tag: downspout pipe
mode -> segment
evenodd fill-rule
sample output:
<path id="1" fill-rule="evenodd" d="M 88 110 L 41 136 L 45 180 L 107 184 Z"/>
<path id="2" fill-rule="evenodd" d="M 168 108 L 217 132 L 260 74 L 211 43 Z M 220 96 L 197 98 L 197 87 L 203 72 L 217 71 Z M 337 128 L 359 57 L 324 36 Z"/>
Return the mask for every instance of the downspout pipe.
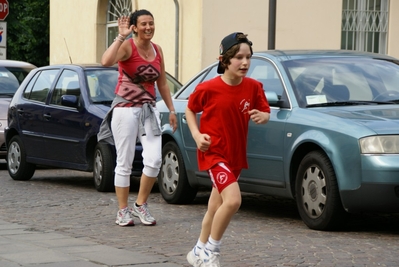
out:
<path id="1" fill-rule="evenodd" d="M 269 0 L 269 14 L 268 19 L 269 17 L 268 26 L 268 50 L 275 50 L 275 46 L 276 26 L 276 1 L 278 0 Z"/>
<path id="2" fill-rule="evenodd" d="M 179 4 L 177 0 L 174 0 L 175 5 L 176 9 L 175 18 L 175 77 L 178 81 L 179 73 Z"/>

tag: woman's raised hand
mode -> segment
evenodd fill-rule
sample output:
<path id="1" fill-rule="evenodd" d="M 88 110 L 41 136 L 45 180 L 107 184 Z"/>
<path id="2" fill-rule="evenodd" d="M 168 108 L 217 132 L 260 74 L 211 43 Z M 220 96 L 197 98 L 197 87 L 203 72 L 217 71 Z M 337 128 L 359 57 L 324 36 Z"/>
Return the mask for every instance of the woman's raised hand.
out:
<path id="1" fill-rule="evenodd" d="M 133 25 L 132 24 L 129 28 L 130 18 L 129 16 L 121 16 L 123 17 L 118 18 L 118 26 L 119 34 L 124 35 L 122 36 L 126 37 L 132 33 L 133 29 L 132 30 Z"/>

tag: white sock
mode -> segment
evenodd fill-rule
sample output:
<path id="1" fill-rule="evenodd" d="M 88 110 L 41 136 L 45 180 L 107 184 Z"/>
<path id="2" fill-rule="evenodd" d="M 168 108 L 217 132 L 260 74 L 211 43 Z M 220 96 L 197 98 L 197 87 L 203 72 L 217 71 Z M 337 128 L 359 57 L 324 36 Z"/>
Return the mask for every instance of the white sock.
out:
<path id="1" fill-rule="evenodd" d="M 199 238 L 197 242 L 198 243 L 194 246 L 193 251 L 193 253 L 197 256 L 199 256 L 199 252 L 202 248 L 203 250 L 205 246 L 205 243 L 201 242 Z"/>
<path id="2" fill-rule="evenodd" d="M 221 241 L 222 240 L 215 240 L 210 237 L 209 237 L 208 241 L 205 246 L 205 249 L 209 250 L 213 252 L 218 252 L 220 251 Z"/>

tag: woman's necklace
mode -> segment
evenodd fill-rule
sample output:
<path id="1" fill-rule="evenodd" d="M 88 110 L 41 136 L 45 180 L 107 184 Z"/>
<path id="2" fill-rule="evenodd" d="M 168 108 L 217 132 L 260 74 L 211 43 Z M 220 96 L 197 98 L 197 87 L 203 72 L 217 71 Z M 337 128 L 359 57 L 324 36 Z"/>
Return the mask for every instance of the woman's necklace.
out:
<path id="1" fill-rule="evenodd" d="M 138 51 L 140 55 L 144 57 L 146 60 L 149 56 L 149 54 L 151 50 L 150 51 L 151 47 L 150 49 L 146 49 L 146 50 L 141 47 L 138 43 L 139 42 L 135 41 L 136 45 L 139 49 Z"/>

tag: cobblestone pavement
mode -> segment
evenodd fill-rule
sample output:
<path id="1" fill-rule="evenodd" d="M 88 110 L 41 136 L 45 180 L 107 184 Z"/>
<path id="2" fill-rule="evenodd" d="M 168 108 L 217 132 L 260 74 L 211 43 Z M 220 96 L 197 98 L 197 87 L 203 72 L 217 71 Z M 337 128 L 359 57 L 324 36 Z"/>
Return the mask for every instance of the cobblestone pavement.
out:
<path id="1" fill-rule="evenodd" d="M 191 205 L 170 205 L 165 202 L 155 186 L 148 202 L 151 212 L 158 221 L 155 227 L 142 226 L 137 219 L 135 227 L 119 227 L 114 224 L 117 207 L 115 193 L 100 193 L 94 189 L 91 174 L 60 169 L 61 170 L 38 169 L 31 181 L 14 181 L 9 177 L 4 163 L 0 163 L 0 217 L 3 221 L 28 225 L 32 231 L 54 231 L 73 237 L 82 237 L 105 245 L 151 254 L 166 255 L 170 262 L 187 266 L 185 256 L 195 243 L 198 237 L 202 218 L 205 211 L 209 192 L 201 191 Z M 398 252 L 399 248 L 399 214 L 382 215 L 378 214 L 354 215 L 344 230 L 337 232 L 326 232 L 310 230 L 301 221 L 293 201 L 253 194 L 244 193 L 242 206 L 232 221 L 222 241 L 222 266 L 236 267 L 257 266 L 337 266 L 341 267 L 352 266 L 399 266 Z M 133 180 L 130 198 L 131 204 L 137 195 L 138 180 Z"/>

